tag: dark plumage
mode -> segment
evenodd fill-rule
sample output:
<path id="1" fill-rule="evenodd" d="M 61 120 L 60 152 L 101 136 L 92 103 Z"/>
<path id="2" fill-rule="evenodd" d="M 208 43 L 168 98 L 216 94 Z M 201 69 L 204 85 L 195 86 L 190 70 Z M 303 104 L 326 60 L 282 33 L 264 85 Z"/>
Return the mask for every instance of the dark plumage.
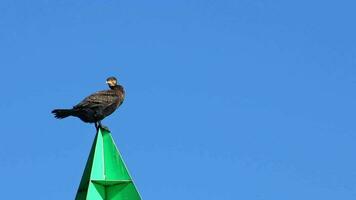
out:
<path id="1" fill-rule="evenodd" d="M 117 84 L 117 79 L 114 77 L 109 77 L 106 82 L 109 86 L 111 90 L 106 90 L 97 92 L 87 97 L 82 101 L 71 109 L 56 109 L 52 111 L 56 118 L 61 119 L 65 118 L 69 116 L 74 116 L 79 118 L 83 121 L 87 123 L 95 123 L 96 128 L 101 127 L 101 120 L 113 113 L 123 102 L 125 97 L 125 92 L 122 86 Z"/>

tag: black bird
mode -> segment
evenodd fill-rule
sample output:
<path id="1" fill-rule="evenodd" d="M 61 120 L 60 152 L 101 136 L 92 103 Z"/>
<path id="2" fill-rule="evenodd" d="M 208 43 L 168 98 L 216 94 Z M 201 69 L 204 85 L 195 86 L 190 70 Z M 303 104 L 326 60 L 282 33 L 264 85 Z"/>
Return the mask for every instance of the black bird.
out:
<path id="1" fill-rule="evenodd" d="M 78 117 L 83 121 L 87 123 L 95 123 L 96 129 L 100 128 L 107 128 L 102 126 L 101 121 L 106 117 L 113 113 L 123 102 L 125 97 L 125 92 L 123 86 L 119 85 L 115 77 L 108 77 L 106 82 L 110 88 L 110 90 L 99 91 L 87 97 L 78 104 L 71 109 L 56 109 L 52 111 L 56 118 L 61 119 L 71 116 Z"/>

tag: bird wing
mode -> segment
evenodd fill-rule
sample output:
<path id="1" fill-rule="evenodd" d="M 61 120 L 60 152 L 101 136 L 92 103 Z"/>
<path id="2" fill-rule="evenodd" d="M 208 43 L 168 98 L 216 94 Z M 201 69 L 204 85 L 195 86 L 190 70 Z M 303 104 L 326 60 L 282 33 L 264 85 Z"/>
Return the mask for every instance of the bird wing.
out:
<path id="1" fill-rule="evenodd" d="M 115 95 L 114 91 L 110 90 L 103 90 L 105 91 L 100 91 L 93 94 L 87 97 L 78 104 L 73 107 L 74 108 L 92 107 L 103 106 L 108 106 L 110 105 L 117 100 L 118 96 L 116 95 Z"/>

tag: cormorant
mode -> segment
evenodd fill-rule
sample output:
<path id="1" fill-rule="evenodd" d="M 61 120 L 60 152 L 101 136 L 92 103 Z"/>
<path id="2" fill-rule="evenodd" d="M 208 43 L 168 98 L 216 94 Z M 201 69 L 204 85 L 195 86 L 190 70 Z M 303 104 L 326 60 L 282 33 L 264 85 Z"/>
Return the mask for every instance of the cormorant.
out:
<path id="1" fill-rule="evenodd" d="M 83 121 L 87 123 L 95 123 L 96 130 L 97 128 L 102 127 L 101 120 L 113 113 L 123 102 L 125 97 L 125 92 L 123 86 L 119 85 L 115 77 L 108 77 L 106 82 L 110 88 L 110 90 L 99 91 L 87 97 L 78 104 L 71 109 L 56 109 L 52 111 L 56 118 L 61 119 L 71 116 L 78 117 Z"/>

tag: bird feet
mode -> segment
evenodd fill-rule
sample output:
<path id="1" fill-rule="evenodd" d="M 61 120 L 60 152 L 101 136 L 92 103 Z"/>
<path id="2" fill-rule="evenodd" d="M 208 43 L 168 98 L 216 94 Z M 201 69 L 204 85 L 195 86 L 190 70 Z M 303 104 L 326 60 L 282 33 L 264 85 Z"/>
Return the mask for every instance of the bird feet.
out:
<path id="1" fill-rule="evenodd" d="M 95 125 L 97 132 L 99 128 L 100 128 L 106 131 L 110 132 L 109 128 L 106 126 L 102 125 L 100 121 L 96 123 L 95 124 Z"/>
<path id="2" fill-rule="evenodd" d="M 106 126 L 102 126 L 104 125 L 98 127 L 108 132 L 110 132 L 109 128 Z"/>

